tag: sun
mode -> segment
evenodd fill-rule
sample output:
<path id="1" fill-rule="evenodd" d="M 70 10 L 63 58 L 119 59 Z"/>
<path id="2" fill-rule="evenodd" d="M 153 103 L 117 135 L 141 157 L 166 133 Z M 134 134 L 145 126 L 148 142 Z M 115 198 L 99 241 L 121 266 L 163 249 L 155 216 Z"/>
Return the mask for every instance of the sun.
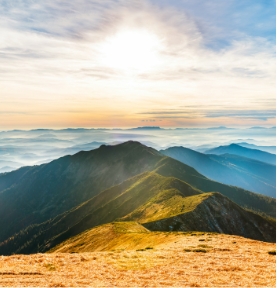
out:
<path id="1" fill-rule="evenodd" d="M 124 30 L 120 31 L 112 36 L 107 38 L 101 46 L 102 63 L 107 66 L 113 69 L 120 70 L 127 73 L 141 73 L 148 72 L 158 66 L 160 62 L 159 51 L 161 49 L 162 43 L 161 39 L 156 35 L 146 30 L 139 29 L 137 30 Z"/>

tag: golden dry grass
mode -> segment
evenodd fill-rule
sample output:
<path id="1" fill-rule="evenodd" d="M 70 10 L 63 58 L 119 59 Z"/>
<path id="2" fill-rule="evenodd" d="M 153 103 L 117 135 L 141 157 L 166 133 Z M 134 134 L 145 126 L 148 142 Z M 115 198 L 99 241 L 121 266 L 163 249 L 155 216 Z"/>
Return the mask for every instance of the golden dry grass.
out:
<path id="1" fill-rule="evenodd" d="M 276 267 L 275 256 L 267 253 L 276 249 L 276 245 L 235 236 L 204 233 L 192 233 L 178 236 L 170 242 L 157 245 L 151 249 L 145 249 L 141 251 L 131 250 L 121 250 L 78 253 L 54 253 L 26 255 L 0 256 L 0 286 L 5 287 L 9 286 L 18 287 L 109 287 L 171 287 L 175 286 L 182 287 L 275 287 L 276 281 L 275 277 Z M 194 252 L 197 250 L 203 250 L 207 252 Z"/>
<path id="2" fill-rule="evenodd" d="M 65 241 L 51 249 L 49 252 L 73 253 L 88 252 L 119 250 L 140 250 L 146 247 L 155 247 L 159 245 L 173 242 L 179 238 L 184 236 L 184 232 L 152 232 L 136 222 L 114 222 L 98 226 L 92 229 L 87 230 Z"/>

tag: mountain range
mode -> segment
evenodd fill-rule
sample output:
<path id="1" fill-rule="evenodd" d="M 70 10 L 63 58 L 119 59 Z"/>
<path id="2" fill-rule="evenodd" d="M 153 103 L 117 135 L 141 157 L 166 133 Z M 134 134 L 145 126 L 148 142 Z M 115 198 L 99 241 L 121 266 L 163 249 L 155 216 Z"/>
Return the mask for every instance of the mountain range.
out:
<path id="1" fill-rule="evenodd" d="M 129 141 L 115 146 L 103 145 L 93 151 L 83 151 L 71 156 L 62 157 L 47 164 L 36 166 L 24 167 L 10 173 L 0 174 L 0 254 L 45 252 L 73 236 L 99 225 L 115 221 L 135 221 L 140 223 L 150 230 L 173 231 L 186 231 L 191 230 L 216 232 L 234 234 L 265 241 L 275 241 L 275 210 L 276 200 L 272 198 L 208 179 L 193 168 L 161 153 L 138 142 Z"/>
<path id="2" fill-rule="evenodd" d="M 225 146 L 221 146 L 211 149 L 206 150 L 204 154 L 217 154 L 215 155 L 231 154 L 248 158 L 267 163 L 276 166 L 276 155 L 263 151 L 261 151 L 257 149 L 251 149 L 244 147 L 241 146 L 237 144 L 232 144 Z"/>
<path id="3" fill-rule="evenodd" d="M 259 161 L 244 157 L 231 154 L 216 155 L 212 154 L 206 154 L 195 151 L 194 150 L 182 147 L 170 147 L 169 149 L 159 151 L 165 155 L 171 157 L 181 162 L 194 168 L 199 172 L 209 178 L 222 183 L 241 187 L 248 190 L 272 197 L 276 197 L 276 166 L 274 165 Z"/>
<path id="4" fill-rule="evenodd" d="M 276 146 L 266 146 L 256 145 L 245 142 L 240 142 L 235 144 L 237 144 L 237 145 L 248 148 L 253 149 L 261 150 L 272 154 L 276 154 Z"/>

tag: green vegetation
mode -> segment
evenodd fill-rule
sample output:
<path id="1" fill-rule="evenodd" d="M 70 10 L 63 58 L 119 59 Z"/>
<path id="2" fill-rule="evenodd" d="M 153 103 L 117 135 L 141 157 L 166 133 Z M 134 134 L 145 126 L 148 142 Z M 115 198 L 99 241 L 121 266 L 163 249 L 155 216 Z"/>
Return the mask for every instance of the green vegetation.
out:
<path id="1" fill-rule="evenodd" d="M 150 199 L 146 204 L 141 206 L 133 212 L 122 218 L 122 220 L 127 221 L 133 220 L 142 223 L 152 222 L 160 219 L 169 218 L 181 214 L 187 213 L 194 210 L 201 202 L 210 197 L 211 193 L 208 193 L 186 197 L 176 189 L 170 189 L 162 191 L 157 195 Z M 191 191 L 194 190 L 190 187 Z"/>
<path id="2" fill-rule="evenodd" d="M 0 254 L 45 252 L 66 240 L 96 226 L 114 221 L 139 221 L 147 228 L 145 232 L 135 230 L 129 233 L 146 233 L 147 229 L 165 231 L 192 231 L 221 232 L 239 235 L 265 241 L 273 241 L 275 237 L 275 221 L 245 210 L 238 206 L 248 207 L 255 211 L 258 210 L 273 216 L 275 215 L 275 199 L 255 194 L 245 190 L 211 181 L 192 168 L 160 153 L 137 142 L 130 141 L 125 143 L 113 146 L 102 145 L 99 149 L 87 152 L 81 152 L 71 156 L 66 156 L 47 164 L 32 167 L 15 174 L 6 174 L 0 177 L 0 188 L 4 187 L 0 194 L 0 203 L 6 203 L 0 207 L 0 244 Z M 124 229 L 130 229 L 119 225 L 113 231 L 113 235 L 122 233 Z M 224 194 L 214 193 L 209 191 L 218 191 Z M 236 219 L 234 223 L 226 219 Z"/>

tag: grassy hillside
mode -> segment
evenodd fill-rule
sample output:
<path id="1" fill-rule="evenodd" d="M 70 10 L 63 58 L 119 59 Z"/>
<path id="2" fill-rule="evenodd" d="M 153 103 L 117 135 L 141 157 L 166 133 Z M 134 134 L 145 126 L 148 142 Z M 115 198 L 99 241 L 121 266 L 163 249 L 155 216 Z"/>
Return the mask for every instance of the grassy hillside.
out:
<path id="1" fill-rule="evenodd" d="M 0 242 L 22 229 L 32 224 L 41 223 L 50 219 L 76 206 L 89 199 L 108 188 L 118 184 L 131 177 L 146 171 L 154 169 L 152 168 L 163 156 L 153 149 L 142 145 L 140 143 L 131 141 L 115 146 L 107 146 L 103 145 L 98 149 L 86 152 L 82 151 L 72 156 L 66 156 L 58 159 L 47 164 L 33 167 L 27 170 L 25 174 L 13 172 L 4 174 L 0 179 L 0 184 L 5 190 L 0 191 Z M 9 181 L 13 175 L 13 181 Z"/>
<path id="2" fill-rule="evenodd" d="M 149 201 L 121 219 L 121 220 L 126 221 L 136 221 L 140 223 L 145 223 L 173 217 L 180 214 L 187 213 L 194 210 L 201 202 L 210 197 L 211 193 L 204 193 L 197 195 L 186 197 L 179 192 L 175 189 L 171 189 L 162 191 L 157 195 L 150 199 Z"/>
<path id="3" fill-rule="evenodd" d="M 67 212 L 39 225 L 31 226 L 10 238 L 0 244 L 0 254 L 44 252 L 74 236 L 90 228 L 117 220 L 126 221 L 137 221 L 151 226 L 155 230 L 169 231 L 174 230 L 187 231 L 191 230 L 198 231 L 208 231 L 229 233 L 266 241 L 272 241 L 275 230 L 275 221 L 270 221 L 260 216 L 244 210 L 219 193 L 201 193 L 184 182 L 172 177 L 164 177 L 152 172 L 147 172 L 129 179 L 121 184 L 104 191 L 90 200 Z M 176 217 L 190 219 L 188 223 L 184 220 L 176 222 Z M 167 223 L 158 228 L 157 223 L 163 223 Z M 241 229 L 241 225 L 250 229 Z M 225 219 L 219 221 L 217 217 Z M 209 214 L 205 211 L 207 206 Z M 234 223 L 233 227 L 229 222 Z"/>
<path id="4" fill-rule="evenodd" d="M 151 198 L 163 193 L 163 191 L 174 190 L 185 197 L 195 195 L 199 195 L 201 191 L 195 189 L 186 183 L 175 178 L 171 177 L 164 177 L 152 172 L 148 172 L 139 175 L 127 180 L 120 184 L 102 192 L 102 193 L 74 208 L 58 216 L 39 225 L 32 225 L 22 230 L 10 239 L 8 239 L 0 244 L 0 254 L 9 254 L 14 252 L 19 253 L 32 253 L 40 251 L 45 251 L 57 244 L 89 228 L 105 223 L 111 222 L 128 214 L 145 204 L 149 202 Z"/>
<path id="5" fill-rule="evenodd" d="M 51 233 L 46 238 L 48 240 L 73 226 L 77 222 L 82 220 L 83 226 L 72 228 L 75 233 L 79 233 L 87 225 L 93 226 L 112 221 L 118 217 L 123 217 L 130 213 L 165 189 L 176 189 L 184 195 L 181 190 L 194 194 L 199 193 L 198 189 L 205 192 L 216 191 L 221 193 L 243 207 L 262 212 L 275 218 L 275 199 L 256 194 L 236 187 L 229 186 L 212 181 L 199 173 L 193 168 L 166 156 L 151 148 L 145 146 L 137 142 L 130 141 L 114 146 L 107 146 L 103 145 L 98 149 L 60 158 L 50 163 L 21 170 L 26 173 L 7 173 L 0 178 L 0 187 L 6 187 L 0 193 L 0 241 L 6 240 L 14 234 L 24 230 L 29 226 L 36 231 L 28 235 L 39 235 L 51 227 Z M 121 186 L 115 187 L 93 200 L 89 200 L 104 190 L 117 185 L 130 178 L 147 171 L 152 171 L 158 174 L 153 179 L 149 176 L 139 180 L 130 179 Z M 30 241 L 29 246 L 36 251 L 45 245 L 45 241 L 41 244 Z M 20 244 L 24 245 L 30 240 L 26 235 L 22 236 L 26 241 L 18 243 L 17 249 L 21 248 Z M 161 180 L 161 176 L 172 177 L 170 181 L 166 180 Z M 136 185 L 129 187 L 129 181 Z M 130 188 L 123 189 L 124 184 Z M 119 196 L 115 199 L 113 193 Z M 45 222 L 42 226 L 36 225 Z M 8 180 L 14 177 L 14 181 Z M 89 204 L 81 204 L 89 201 Z M 80 209 L 74 208 L 80 205 Z M 20 232 L 21 236 L 26 232 Z M 70 231 L 67 237 L 71 236 Z"/>
<path id="6" fill-rule="evenodd" d="M 230 199 L 237 204 L 244 208 L 248 208 L 254 211 L 261 212 L 271 217 L 276 217 L 276 199 L 266 196 L 248 191 L 238 187 L 234 186 L 227 185 L 211 180 L 203 176 L 197 172 L 191 173 L 187 173 L 187 166 L 183 166 L 184 164 L 176 160 L 169 157 L 166 157 L 161 160 L 154 171 L 159 174 L 167 177 L 171 177 L 173 176 L 186 182 L 200 190 L 206 192 L 214 191 L 219 192 Z"/>
<path id="7" fill-rule="evenodd" d="M 237 235 L 262 241 L 275 242 L 276 238 L 276 221 L 273 219 L 266 219 L 259 215 L 243 209 L 219 193 L 209 193 L 204 195 L 209 197 L 204 197 L 200 199 L 199 195 L 195 196 L 189 197 L 195 204 L 194 208 L 178 215 L 157 220 L 150 222 L 144 223 L 145 227 L 152 231 L 199 231 L 214 232 Z M 135 216 L 132 220 L 136 220 Z"/>
<path id="8" fill-rule="evenodd" d="M 236 186 L 268 196 L 276 198 L 276 166 L 262 162 L 239 156 L 229 154 L 219 155 L 208 154 L 208 155 L 183 147 L 172 147 L 165 150 L 161 150 L 160 152 L 165 155 L 173 158 L 181 162 L 194 168 L 199 172 L 209 178 L 222 183 Z"/>
<path id="9" fill-rule="evenodd" d="M 124 250 L 137 250 L 152 249 L 158 245 L 169 243 L 179 238 L 177 237 L 184 234 L 182 233 L 176 234 L 178 233 L 151 232 L 141 225 L 135 222 L 115 222 L 103 225 L 85 231 L 65 241 L 53 248 L 49 252 L 54 253 L 70 253 L 75 252 L 75 253 L 99 251 Z"/>

